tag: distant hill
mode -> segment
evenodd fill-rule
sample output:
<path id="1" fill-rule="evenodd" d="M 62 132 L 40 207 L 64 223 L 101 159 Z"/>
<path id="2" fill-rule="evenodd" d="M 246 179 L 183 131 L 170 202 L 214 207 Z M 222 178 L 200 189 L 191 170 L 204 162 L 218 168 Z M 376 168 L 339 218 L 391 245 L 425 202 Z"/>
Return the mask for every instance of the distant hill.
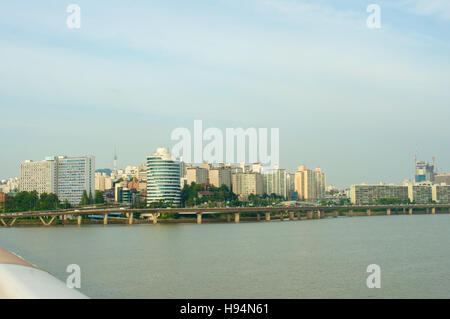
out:
<path id="1" fill-rule="evenodd" d="M 111 174 L 112 170 L 107 168 L 103 168 L 105 169 L 98 169 L 94 172 L 99 173 L 106 173 L 109 177 Z"/>

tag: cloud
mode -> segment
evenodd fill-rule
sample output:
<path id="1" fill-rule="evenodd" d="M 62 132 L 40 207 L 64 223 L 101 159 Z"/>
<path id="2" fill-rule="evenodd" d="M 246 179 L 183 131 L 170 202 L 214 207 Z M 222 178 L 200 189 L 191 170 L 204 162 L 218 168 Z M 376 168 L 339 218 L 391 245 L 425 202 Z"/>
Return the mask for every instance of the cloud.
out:
<path id="1" fill-rule="evenodd" d="M 430 16 L 431 15 L 436 16 L 442 19 L 450 20 L 450 0 L 405 0 L 401 2 L 400 1 L 400 5 L 407 8 L 411 12 L 415 14 L 426 16 Z"/>

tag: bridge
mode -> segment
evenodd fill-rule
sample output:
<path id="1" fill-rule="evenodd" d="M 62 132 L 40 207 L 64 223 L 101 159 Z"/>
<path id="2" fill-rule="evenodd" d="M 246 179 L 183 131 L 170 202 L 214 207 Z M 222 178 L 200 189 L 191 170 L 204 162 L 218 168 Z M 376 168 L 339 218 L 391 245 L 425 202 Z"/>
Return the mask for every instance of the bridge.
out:
<path id="1" fill-rule="evenodd" d="M 73 218 L 75 217 L 79 226 L 83 224 L 83 216 L 95 215 L 103 217 L 103 224 L 107 225 L 110 218 L 108 214 L 114 214 L 122 217 L 114 217 L 118 220 L 129 225 L 134 224 L 135 214 L 146 214 L 154 224 L 158 224 L 158 217 L 165 213 L 175 214 L 182 216 L 196 216 L 196 224 L 202 224 L 204 215 L 224 214 L 227 218 L 227 222 L 231 222 L 232 217 L 234 217 L 234 222 L 239 223 L 242 215 L 256 217 L 256 221 L 261 221 L 261 215 L 268 222 L 272 218 L 293 220 L 312 219 L 319 219 L 327 217 L 337 217 L 341 215 L 350 216 L 395 215 L 402 214 L 406 215 L 421 214 L 433 214 L 450 213 L 450 204 L 399 204 L 397 205 L 348 205 L 320 206 L 316 205 L 298 206 L 242 207 L 204 208 L 199 207 L 191 208 L 148 208 L 134 209 L 127 207 L 87 207 L 83 208 L 40 212 L 28 212 L 6 213 L 0 214 L 0 225 L 7 227 L 12 227 L 16 224 L 17 220 L 32 219 L 38 219 L 45 226 L 49 226 L 54 225 L 58 217 L 63 225 L 68 217 Z"/>

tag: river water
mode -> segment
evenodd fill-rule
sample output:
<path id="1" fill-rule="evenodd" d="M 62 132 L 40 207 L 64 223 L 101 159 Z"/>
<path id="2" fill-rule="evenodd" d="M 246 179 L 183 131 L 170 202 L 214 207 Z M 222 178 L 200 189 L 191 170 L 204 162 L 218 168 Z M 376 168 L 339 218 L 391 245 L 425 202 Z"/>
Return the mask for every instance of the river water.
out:
<path id="1" fill-rule="evenodd" d="M 450 298 L 450 215 L 399 216 L 343 217 L 317 220 L 226 223 L 208 224 L 107 225 L 0 228 L 0 246 L 13 251 L 27 260 L 47 270 L 63 281 L 67 279 L 66 266 L 77 263 L 81 268 L 81 291 L 92 298 Z M 381 266 L 381 289 L 370 289 L 366 287 L 367 267 L 370 263 Z"/>

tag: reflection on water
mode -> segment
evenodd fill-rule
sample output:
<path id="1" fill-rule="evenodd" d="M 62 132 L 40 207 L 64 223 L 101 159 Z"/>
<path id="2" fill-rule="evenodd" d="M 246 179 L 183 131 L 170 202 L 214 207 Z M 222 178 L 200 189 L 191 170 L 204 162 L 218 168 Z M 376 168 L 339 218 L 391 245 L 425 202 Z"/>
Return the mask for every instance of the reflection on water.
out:
<path id="1" fill-rule="evenodd" d="M 0 245 L 17 253 L 29 261 L 43 267 L 64 281 L 68 275 L 65 271 L 68 264 L 79 264 L 82 272 L 81 291 L 93 298 L 350 298 L 450 298 L 450 256 L 449 252 L 450 236 L 450 215 L 420 215 L 412 216 L 343 217 L 320 220 L 224 224 L 185 224 L 84 226 L 28 227 L 0 228 Z M 370 289 L 366 288 L 367 268 L 369 264 L 381 265 L 381 289 Z"/>

